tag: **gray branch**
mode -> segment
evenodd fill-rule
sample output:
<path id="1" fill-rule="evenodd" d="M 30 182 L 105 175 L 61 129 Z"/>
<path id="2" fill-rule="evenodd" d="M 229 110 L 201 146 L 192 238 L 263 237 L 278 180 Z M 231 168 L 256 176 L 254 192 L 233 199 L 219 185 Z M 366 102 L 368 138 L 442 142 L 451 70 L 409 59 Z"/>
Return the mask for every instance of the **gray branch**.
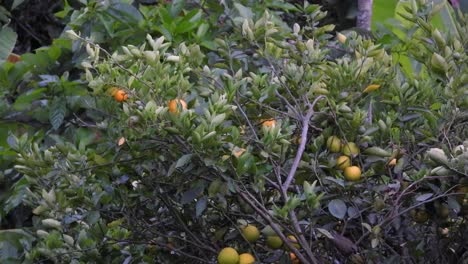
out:
<path id="1" fill-rule="evenodd" d="M 358 11 L 356 27 L 363 29 L 370 31 L 371 27 L 372 9 L 373 0 L 358 0 Z"/>

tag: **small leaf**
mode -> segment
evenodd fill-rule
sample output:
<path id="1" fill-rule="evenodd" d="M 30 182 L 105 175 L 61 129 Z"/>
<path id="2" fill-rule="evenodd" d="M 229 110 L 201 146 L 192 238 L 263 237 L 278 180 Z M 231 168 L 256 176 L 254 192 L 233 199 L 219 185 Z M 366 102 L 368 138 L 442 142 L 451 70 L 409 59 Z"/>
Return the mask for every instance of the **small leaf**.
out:
<path id="1" fill-rule="evenodd" d="M 421 202 L 426 200 L 432 197 L 434 195 L 431 193 L 427 193 L 425 194 L 419 195 L 416 199 L 416 200 Z"/>
<path id="2" fill-rule="evenodd" d="M 193 188 L 187 191 L 182 194 L 181 201 L 179 201 L 183 204 L 186 204 L 192 201 L 202 192 L 203 188 L 199 186 L 194 188 Z"/>
<path id="3" fill-rule="evenodd" d="M 192 155 L 193 154 L 187 154 L 185 155 L 184 155 L 180 158 L 178 160 L 176 164 L 175 168 L 179 168 L 184 166 L 188 164 L 188 162 L 190 162 Z"/>
<path id="4" fill-rule="evenodd" d="M 377 238 L 373 238 L 371 241 L 371 246 L 372 248 L 376 248 L 379 244 L 379 240 Z"/>
<path id="5" fill-rule="evenodd" d="M 327 230 L 320 228 L 316 228 L 317 230 L 318 231 L 327 237 L 327 238 L 332 239 L 334 238 L 332 234 Z"/>
<path id="6" fill-rule="evenodd" d="M 12 51 L 15 45 L 17 37 L 17 34 L 9 27 L 5 27 L 0 29 L 0 39 L 2 40 L 0 43 L 0 63 L 8 58 L 8 57 Z"/>
<path id="7" fill-rule="evenodd" d="M 238 10 L 240 16 L 246 19 L 251 19 L 253 17 L 253 13 L 251 9 L 242 5 L 243 4 L 238 3 L 234 3 L 235 8 Z"/>
<path id="8" fill-rule="evenodd" d="M 18 139 L 13 135 L 9 135 L 7 138 L 7 144 L 11 147 L 9 148 L 16 149 L 18 145 Z"/>
<path id="9" fill-rule="evenodd" d="M 198 200 L 196 204 L 196 216 L 199 217 L 203 212 L 206 209 L 207 205 L 207 198 L 208 197 L 204 196 Z"/>
<path id="10" fill-rule="evenodd" d="M 372 84 L 368 86 L 363 90 L 363 93 L 368 93 L 376 90 L 380 88 L 380 85 L 376 84 Z"/>
<path id="11" fill-rule="evenodd" d="M 370 233 L 372 230 L 372 228 L 369 224 L 365 223 L 361 223 L 363 227 L 365 227 Z"/>
<path id="12" fill-rule="evenodd" d="M 49 120 L 54 130 L 57 130 L 62 124 L 65 116 L 66 108 L 66 101 L 64 98 L 56 97 L 52 103 L 50 107 L 49 114 Z"/>
<path id="13" fill-rule="evenodd" d="M 334 216 L 339 219 L 343 219 L 345 216 L 347 212 L 347 207 L 345 203 L 341 200 L 339 199 L 335 199 L 331 201 L 330 201 L 328 205 L 329 212 Z"/>
<path id="14" fill-rule="evenodd" d="M 126 141 L 125 137 L 120 137 L 118 140 L 117 145 L 119 146 L 123 146 L 121 145 L 125 144 Z"/>
<path id="15" fill-rule="evenodd" d="M 349 207 L 347 211 L 349 218 L 354 218 L 359 216 L 359 212 L 358 208 L 354 207 Z"/>
<path id="16" fill-rule="evenodd" d="M 457 200 L 452 197 L 448 197 L 447 200 L 448 208 L 456 212 L 457 213 L 459 213 L 461 209 L 461 207 Z"/>

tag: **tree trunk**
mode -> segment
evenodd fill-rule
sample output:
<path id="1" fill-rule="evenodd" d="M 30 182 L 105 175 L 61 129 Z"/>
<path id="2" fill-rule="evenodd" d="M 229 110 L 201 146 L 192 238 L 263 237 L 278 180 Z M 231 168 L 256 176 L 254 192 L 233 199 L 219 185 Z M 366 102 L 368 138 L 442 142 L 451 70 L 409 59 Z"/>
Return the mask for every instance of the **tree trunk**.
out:
<path id="1" fill-rule="evenodd" d="M 356 27 L 364 29 L 370 31 L 371 27 L 372 7 L 373 0 L 358 0 L 358 11 Z"/>

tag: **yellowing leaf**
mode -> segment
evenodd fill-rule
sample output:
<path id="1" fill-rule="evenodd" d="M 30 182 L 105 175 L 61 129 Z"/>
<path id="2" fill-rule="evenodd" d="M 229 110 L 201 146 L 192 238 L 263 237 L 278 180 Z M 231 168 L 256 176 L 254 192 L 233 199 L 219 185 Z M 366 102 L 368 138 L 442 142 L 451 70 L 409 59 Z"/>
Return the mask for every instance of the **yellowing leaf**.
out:
<path id="1" fill-rule="evenodd" d="M 120 138 L 119 139 L 117 143 L 119 147 L 120 146 L 124 144 L 125 144 L 126 140 L 124 137 L 122 137 Z"/>
<path id="2" fill-rule="evenodd" d="M 236 147 L 235 146 L 232 152 L 232 156 L 233 155 L 237 158 L 239 158 L 246 150 L 247 149 Z"/>
<path id="3" fill-rule="evenodd" d="M 380 85 L 376 84 L 372 84 L 368 86 L 363 90 L 364 93 L 368 93 L 376 90 L 380 88 Z"/>

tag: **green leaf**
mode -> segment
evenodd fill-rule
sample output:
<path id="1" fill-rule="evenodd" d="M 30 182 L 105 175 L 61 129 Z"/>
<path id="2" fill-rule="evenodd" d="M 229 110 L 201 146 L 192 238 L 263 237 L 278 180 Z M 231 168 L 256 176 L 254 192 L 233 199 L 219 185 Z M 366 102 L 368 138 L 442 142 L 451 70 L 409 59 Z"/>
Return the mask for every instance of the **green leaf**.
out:
<path id="1" fill-rule="evenodd" d="M 198 200 L 196 204 L 196 216 L 199 217 L 203 212 L 206 209 L 207 205 L 207 198 L 208 197 L 204 196 Z"/>
<path id="2" fill-rule="evenodd" d="M 372 29 L 375 30 L 378 24 L 386 24 L 385 22 L 389 19 L 394 17 L 394 11 L 397 5 L 398 1 L 399 0 L 375 0 L 373 4 L 372 19 Z"/>
<path id="3" fill-rule="evenodd" d="M 3 205 L 3 211 L 6 213 L 10 212 L 13 208 L 15 208 L 23 202 L 25 197 L 27 194 L 27 188 L 29 187 L 29 183 L 24 177 L 14 184 L 14 190 L 13 192 L 9 194 L 9 198 L 7 200 Z"/>
<path id="4" fill-rule="evenodd" d="M 253 17 L 253 13 L 251 9 L 239 3 L 234 3 L 235 8 L 238 10 L 240 16 L 246 19 L 252 19 Z"/>
<path id="5" fill-rule="evenodd" d="M 344 219 L 345 216 L 347 212 L 347 207 L 345 203 L 341 200 L 339 199 L 335 199 L 331 201 L 330 201 L 328 205 L 328 209 L 330 213 L 334 216 L 339 219 Z"/>
<path id="6" fill-rule="evenodd" d="M 13 10 L 24 2 L 26 0 L 14 0 L 13 4 L 11 6 L 11 10 Z"/>
<path id="7" fill-rule="evenodd" d="M 6 60 L 11 53 L 15 45 L 17 37 L 17 34 L 9 27 L 5 27 L 0 30 L 0 40 L 1 38 L 0 45 L 0 63 L 1 63 Z"/>
<path id="8" fill-rule="evenodd" d="M 63 122 L 65 116 L 66 110 L 66 101 L 65 99 L 60 97 L 56 97 L 52 103 L 50 107 L 49 114 L 49 120 L 51 124 L 53 129 L 56 130 L 60 127 Z"/>
<path id="9" fill-rule="evenodd" d="M 182 204 L 186 204 L 192 201 L 199 196 L 202 191 L 203 191 L 203 187 L 201 186 L 197 186 L 183 193 L 180 202 Z"/>
<path id="10" fill-rule="evenodd" d="M 176 164 L 175 168 L 179 168 L 184 166 L 188 164 L 190 161 L 192 157 L 192 154 L 188 154 L 184 155 L 180 158 L 178 160 Z"/>

